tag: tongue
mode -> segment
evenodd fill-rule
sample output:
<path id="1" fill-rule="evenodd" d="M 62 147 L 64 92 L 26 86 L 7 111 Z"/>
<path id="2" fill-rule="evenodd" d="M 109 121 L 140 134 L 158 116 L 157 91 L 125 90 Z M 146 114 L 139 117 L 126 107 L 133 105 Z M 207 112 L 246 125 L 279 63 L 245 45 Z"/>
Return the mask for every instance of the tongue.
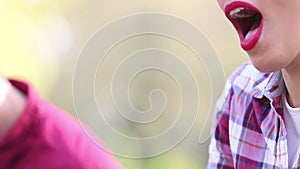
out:
<path id="1" fill-rule="evenodd" d="M 258 29 L 253 29 L 255 30 L 251 30 L 246 34 L 245 39 L 245 41 L 249 41 L 247 40 L 251 39 L 251 37 L 253 37 L 256 33 Z"/>

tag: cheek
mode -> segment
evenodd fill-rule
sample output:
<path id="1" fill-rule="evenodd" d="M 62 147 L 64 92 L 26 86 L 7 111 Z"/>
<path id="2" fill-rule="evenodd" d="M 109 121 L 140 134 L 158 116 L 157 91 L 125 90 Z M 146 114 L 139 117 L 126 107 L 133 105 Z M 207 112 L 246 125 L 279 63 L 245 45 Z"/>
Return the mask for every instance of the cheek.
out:
<path id="1" fill-rule="evenodd" d="M 267 4 L 262 4 L 261 7 L 263 9 L 271 9 L 269 10 L 264 10 L 263 16 L 265 16 L 264 21 L 264 27 L 262 35 L 259 41 L 256 49 L 248 53 L 252 62 L 256 68 L 264 72 L 270 72 L 279 70 L 288 66 L 294 62 L 295 58 L 299 55 L 300 51 L 300 41 L 297 39 L 300 39 L 300 21 L 293 16 L 300 16 L 300 11 L 290 6 L 286 6 L 285 4 L 279 4 L 279 2 L 285 2 L 280 0 L 275 0 L 272 6 L 267 6 Z M 260 1 L 266 3 L 269 1 Z M 300 0 L 296 1 L 300 3 Z M 296 4 L 297 8 L 299 6 Z M 283 8 L 286 7 L 286 9 Z"/>
<path id="2" fill-rule="evenodd" d="M 223 10 L 224 2 L 226 0 L 217 0 L 218 3 L 220 8 Z"/>

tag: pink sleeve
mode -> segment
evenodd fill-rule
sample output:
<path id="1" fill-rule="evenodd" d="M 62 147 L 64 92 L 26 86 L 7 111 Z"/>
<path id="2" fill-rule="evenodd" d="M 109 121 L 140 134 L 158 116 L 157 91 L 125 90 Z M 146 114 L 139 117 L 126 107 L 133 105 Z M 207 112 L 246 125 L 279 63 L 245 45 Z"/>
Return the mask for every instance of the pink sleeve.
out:
<path id="1" fill-rule="evenodd" d="M 53 106 L 40 98 L 37 94 L 28 84 L 16 81 L 11 81 L 12 84 L 27 95 L 27 104 L 23 113 L 19 118 L 16 123 L 4 137 L 0 141 L 0 169 L 122 169 L 121 165 L 116 160 L 113 156 L 94 143 L 85 133 L 77 121 L 69 115 Z"/>

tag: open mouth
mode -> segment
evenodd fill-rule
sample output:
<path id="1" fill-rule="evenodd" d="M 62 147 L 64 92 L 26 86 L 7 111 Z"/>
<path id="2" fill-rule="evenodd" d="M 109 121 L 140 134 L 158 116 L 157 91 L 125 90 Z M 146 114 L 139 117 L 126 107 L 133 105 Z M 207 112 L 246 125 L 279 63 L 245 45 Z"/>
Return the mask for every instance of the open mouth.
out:
<path id="1" fill-rule="evenodd" d="M 258 28 L 260 24 L 262 19 L 262 15 L 259 13 L 253 10 L 242 7 L 238 7 L 237 9 L 231 10 L 229 15 L 230 19 L 233 23 L 237 30 L 242 34 L 244 39 L 247 40 L 247 34 L 254 31 L 254 30 Z"/>
<path id="2" fill-rule="evenodd" d="M 252 5 L 248 3 L 239 1 L 234 1 L 226 6 L 225 9 L 225 13 L 226 17 L 230 20 L 236 29 L 240 38 L 241 44 L 244 50 L 249 50 L 253 48 L 257 44 L 262 32 L 263 26 L 263 17 L 259 10 Z"/>

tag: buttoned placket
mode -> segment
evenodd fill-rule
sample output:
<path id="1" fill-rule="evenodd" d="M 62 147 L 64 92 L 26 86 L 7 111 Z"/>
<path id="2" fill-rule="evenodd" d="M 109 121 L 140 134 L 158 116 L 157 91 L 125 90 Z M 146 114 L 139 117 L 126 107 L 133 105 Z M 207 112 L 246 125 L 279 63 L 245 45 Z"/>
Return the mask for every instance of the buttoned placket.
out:
<path id="1" fill-rule="evenodd" d="M 277 131 L 277 136 L 275 143 L 276 141 L 276 147 L 275 158 L 278 160 L 276 160 L 281 167 L 282 168 L 288 168 L 288 156 L 287 137 L 287 130 L 283 119 L 282 108 L 281 96 L 279 96 L 275 98 L 270 102 L 272 109 L 276 112 L 277 122 L 279 127 Z"/>

